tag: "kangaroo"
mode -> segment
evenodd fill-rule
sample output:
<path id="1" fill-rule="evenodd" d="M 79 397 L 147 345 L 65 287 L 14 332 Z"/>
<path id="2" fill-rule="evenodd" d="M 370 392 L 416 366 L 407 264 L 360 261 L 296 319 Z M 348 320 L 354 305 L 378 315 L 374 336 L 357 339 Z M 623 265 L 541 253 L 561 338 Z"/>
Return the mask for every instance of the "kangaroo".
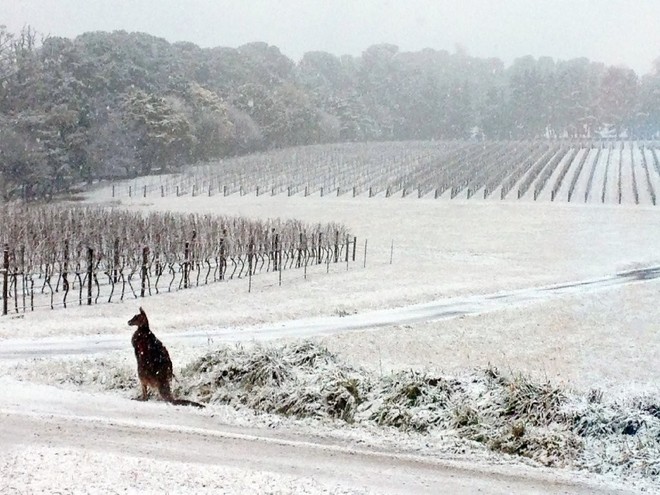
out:
<path id="1" fill-rule="evenodd" d="M 183 399 L 175 399 L 172 394 L 170 382 L 173 376 L 173 367 L 168 351 L 162 343 L 150 330 L 147 315 L 140 306 L 140 312 L 134 316 L 128 321 L 128 325 L 138 327 L 134 333 L 131 341 L 136 355 L 138 375 L 142 389 L 142 397 L 137 400 L 147 401 L 148 395 L 148 386 L 157 389 L 163 400 L 175 405 L 187 405 L 201 408 L 206 407 L 199 403 Z"/>

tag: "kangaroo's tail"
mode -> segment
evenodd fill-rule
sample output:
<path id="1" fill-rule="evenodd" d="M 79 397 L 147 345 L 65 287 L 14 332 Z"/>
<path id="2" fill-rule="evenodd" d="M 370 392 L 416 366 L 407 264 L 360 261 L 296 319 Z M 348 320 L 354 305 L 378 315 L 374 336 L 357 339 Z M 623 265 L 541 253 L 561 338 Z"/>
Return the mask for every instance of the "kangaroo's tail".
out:
<path id="1" fill-rule="evenodd" d="M 205 408 L 206 406 L 202 404 L 197 402 L 184 399 L 171 399 L 169 402 L 174 405 L 195 406 L 193 407 L 201 408 Z"/>
<path id="2" fill-rule="evenodd" d="M 168 402 L 174 405 L 195 406 L 193 407 L 204 408 L 206 406 L 200 403 L 184 399 L 175 399 L 172 393 L 169 382 L 165 381 L 160 385 L 159 390 L 161 397 Z"/>

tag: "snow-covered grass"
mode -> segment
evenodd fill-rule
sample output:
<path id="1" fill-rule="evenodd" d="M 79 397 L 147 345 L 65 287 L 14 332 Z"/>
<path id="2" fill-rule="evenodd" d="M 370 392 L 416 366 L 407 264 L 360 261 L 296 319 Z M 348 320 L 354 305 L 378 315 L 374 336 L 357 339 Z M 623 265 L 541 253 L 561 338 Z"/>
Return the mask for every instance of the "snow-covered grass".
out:
<path id="1" fill-rule="evenodd" d="M 457 442 L 467 449 L 487 448 L 492 451 L 529 458 L 543 465 L 583 469 L 592 472 L 647 479 L 653 482 L 660 480 L 660 395 L 631 396 L 626 399 L 615 400 L 598 388 L 582 393 L 544 381 L 537 381 L 519 373 L 503 372 L 494 367 L 466 370 L 457 375 L 410 370 L 381 375 L 351 366 L 322 346 L 308 341 L 287 344 L 222 347 L 199 358 L 181 370 L 175 393 L 211 404 L 229 405 L 234 408 L 301 419 L 333 420 L 338 429 L 349 424 L 386 427 L 401 431 L 428 434 L 432 440 L 442 438 L 444 443 Z M 133 373 L 122 360 L 100 358 L 91 360 L 36 363 L 36 367 L 19 366 L 13 372 L 31 380 L 49 374 L 49 381 L 80 389 L 117 391 L 124 394 L 137 388 Z"/>

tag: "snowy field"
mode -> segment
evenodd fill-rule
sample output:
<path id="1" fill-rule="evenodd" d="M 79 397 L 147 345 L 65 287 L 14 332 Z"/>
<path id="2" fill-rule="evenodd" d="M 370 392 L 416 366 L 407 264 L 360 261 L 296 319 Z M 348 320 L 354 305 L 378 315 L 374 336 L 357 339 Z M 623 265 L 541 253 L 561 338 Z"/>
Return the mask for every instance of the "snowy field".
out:
<path id="1" fill-rule="evenodd" d="M 582 392 L 598 389 L 615 398 L 660 393 L 660 333 L 660 278 L 618 280 L 617 273 L 660 266 L 660 210 L 651 206 L 416 200 L 405 198 L 252 196 L 153 198 L 108 203 L 108 190 L 97 190 L 88 201 L 147 211 L 164 210 L 297 219 L 309 222 L 342 221 L 358 238 L 358 263 L 309 269 L 306 280 L 298 269 L 284 272 L 281 288 L 274 273 L 254 276 L 251 294 L 244 279 L 121 303 L 0 317 L 0 368 L 7 401 L 0 409 L 4 449 L 0 457 L 0 493 L 64 492 L 207 493 L 438 493 L 439 486 L 453 493 L 628 493 L 654 488 L 648 479 L 628 482 L 615 474 L 544 468 L 519 458 L 468 449 L 459 453 L 451 441 L 377 428 L 340 426 L 335 422 L 300 421 L 212 405 L 200 413 L 157 403 L 142 404 L 128 400 L 134 393 L 65 378 L 79 368 L 105 364 L 111 369 L 132 371 L 131 329 L 125 324 L 141 304 L 149 314 L 154 331 L 170 349 L 176 370 L 218 347 L 267 339 L 275 343 L 309 339 L 340 355 L 346 362 L 380 375 L 410 369 L 456 374 L 491 365 Z M 409 316 L 411 304 L 446 309 L 417 318 Z M 65 356 L 56 353 L 69 346 Z"/>

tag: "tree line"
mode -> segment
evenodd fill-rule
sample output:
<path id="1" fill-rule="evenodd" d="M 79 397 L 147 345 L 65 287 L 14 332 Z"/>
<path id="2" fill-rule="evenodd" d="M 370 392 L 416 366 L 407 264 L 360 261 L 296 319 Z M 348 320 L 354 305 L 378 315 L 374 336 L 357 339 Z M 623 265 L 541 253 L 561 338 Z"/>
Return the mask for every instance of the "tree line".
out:
<path id="1" fill-rule="evenodd" d="M 630 69 L 605 65 L 582 58 L 559 62 L 547 57 L 521 57 L 508 66 L 497 58 L 475 58 L 464 53 L 427 49 L 417 52 L 402 52 L 394 45 L 382 44 L 369 47 L 358 57 L 308 51 L 297 64 L 274 47 L 258 41 L 235 48 L 201 48 L 189 42 L 171 43 L 148 34 L 119 31 L 85 33 L 73 39 L 41 36 L 29 28 L 13 34 L 0 26 L 0 193 L 3 198 L 48 198 L 86 182 L 175 170 L 180 165 L 279 147 L 345 141 L 459 139 L 590 138 L 607 129 L 610 135 L 646 139 L 660 136 L 660 57 L 653 72 L 640 77 Z"/>

